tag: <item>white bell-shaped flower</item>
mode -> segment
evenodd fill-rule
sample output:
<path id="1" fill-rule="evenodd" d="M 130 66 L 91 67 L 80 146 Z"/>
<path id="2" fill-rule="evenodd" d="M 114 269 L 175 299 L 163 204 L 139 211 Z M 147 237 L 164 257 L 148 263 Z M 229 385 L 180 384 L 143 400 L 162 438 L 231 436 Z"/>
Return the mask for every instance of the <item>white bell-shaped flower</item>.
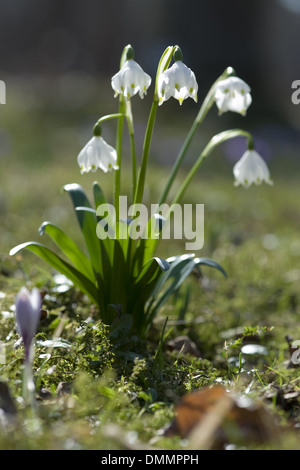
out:
<path id="1" fill-rule="evenodd" d="M 100 136 L 94 135 L 91 139 L 80 152 L 77 158 L 78 163 L 80 168 L 81 174 L 86 173 L 91 171 L 94 172 L 99 168 L 103 170 L 106 173 L 113 170 L 117 170 L 119 168 L 117 164 L 117 153 L 115 149 L 111 146 Z"/>
<path id="2" fill-rule="evenodd" d="M 132 59 L 126 61 L 121 70 L 112 77 L 111 82 L 112 87 L 115 92 L 115 98 L 119 94 L 123 94 L 125 98 L 129 99 L 138 93 L 141 98 L 143 98 L 147 91 L 151 83 L 151 77 L 143 71 L 139 64 Z"/>
<path id="3" fill-rule="evenodd" d="M 262 157 L 254 150 L 247 150 L 243 155 L 239 161 L 234 165 L 233 171 L 235 178 L 235 186 L 242 185 L 247 188 L 253 183 L 257 185 L 261 184 L 264 181 L 270 185 L 274 184 L 270 178 L 270 175 L 268 167 L 266 163 Z"/>
<path id="4" fill-rule="evenodd" d="M 194 72 L 184 64 L 181 60 L 177 60 L 172 66 L 159 75 L 157 83 L 157 92 L 159 100 L 159 105 L 170 98 L 172 96 L 179 101 L 181 106 L 185 99 L 189 97 L 193 98 L 196 103 L 197 99 L 198 86 Z"/>
<path id="5" fill-rule="evenodd" d="M 217 106 L 219 110 L 219 114 L 229 111 L 235 112 L 240 114 L 245 115 L 248 108 L 252 101 L 251 93 L 250 95 L 251 90 L 247 83 L 235 76 L 232 76 L 218 82 L 216 86 L 215 95 L 215 101 Z"/>

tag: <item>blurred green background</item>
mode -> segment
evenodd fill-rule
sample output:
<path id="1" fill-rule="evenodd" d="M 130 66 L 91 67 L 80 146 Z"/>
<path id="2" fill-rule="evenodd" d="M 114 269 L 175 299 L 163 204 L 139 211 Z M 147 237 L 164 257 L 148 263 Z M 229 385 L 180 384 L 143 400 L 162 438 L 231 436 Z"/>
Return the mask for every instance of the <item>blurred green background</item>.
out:
<path id="1" fill-rule="evenodd" d="M 109 196 L 112 190 L 113 176 L 100 173 L 81 176 L 76 159 L 80 150 L 91 136 L 93 124 L 100 116 L 117 111 L 118 105 L 110 85 L 110 77 L 118 71 L 120 55 L 124 46 L 131 43 L 135 50 L 135 58 L 153 78 L 161 54 L 167 45 L 178 44 L 183 51 L 185 63 L 195 71 L 199 86 L 198 98 L 201 103 L 213 81 L 230 65 L 251 86 L 253 100 L 246 117 L 231 113 L 219 117 L 215 106 L 210 112 L 194 141 L 186 160 L 187 169 L 213 134 L 234 127 L 240 127 L 253 133 L 257 149 L 268 163 L 275 187 L 263 186 L 248 189 L 233 188 L 232 166 L 244 152 L 244 139 L 237 139 L 226 143 L 204 164 L 185 200 L 205 204 L 205 245 L 202 252 L 211 256 L 224 243 L 237 243 L 255 236 L 261 241 L 267 235 L 273 235 L 273 249 L 292 247 L 291 256 L 296 257 L 294 268 L 298 269 L 299 253 L 299 126 L 300 107 L 291 103 L 292 82 L 300 78 L 299 50 L 300 28 L 300 2 L 296 0 L 253 0 L 246 2 L 231 0 L 156 0 L 151 1 L 134 0 L 112 1 L 0 0 L 0 79 L 6 83 L 6 104 L 0 104 L 0 247 L 2 270 L 5 274 L 10 262 L 7 251 L 15 244 L 38 238 L 38 226 L 47 219 L 71 231 L 74 220 L 68 197 L 60 192 L 64 183 L 79 182 L 88 192 L 93 180 L 97 179 Z M 170 100 L 159 109 L 151 152 L 148 186 L 146 194 L 148 203 L 155 202 L 171 165 L 199 108 L 192 100 L 186 100 L 181 108 L 175 100 Z M 137 96 L 132 100 L 138 155 L 141 151 L 143 138 L 154 86 L 142 102 Z M 103 137 L 114 146 L 116 123 L 110 121 L 104 125 Z M 125 141 L 125 170 L 130 174 L 128 148 Z M 124 177 L 122 190 L 130 192 L 130 180 Z M 171 252 L 170 243 L 162 248 Z"/>

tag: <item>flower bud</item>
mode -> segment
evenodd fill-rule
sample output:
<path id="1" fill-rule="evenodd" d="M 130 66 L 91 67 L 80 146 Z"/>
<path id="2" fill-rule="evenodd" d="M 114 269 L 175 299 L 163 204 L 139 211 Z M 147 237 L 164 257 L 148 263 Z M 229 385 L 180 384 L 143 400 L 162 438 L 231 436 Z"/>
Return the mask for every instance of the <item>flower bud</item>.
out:
<path id="1" fill-rule="evenodd" d="M 129 44 L 126 48 L 126 58 L 127 62 L 129 60 L 133 60 L 134 58 L 134 51 L 133 47 Z"/>
<path id="2" fill-rule="evenodd" d="M 183 59 L 183 55 L 181 50 L 179 46 L 176 46 L 175 50 L 173 54 L 173 58 L 175 62 L 179 60 L 180 61 L 184 60 Z"/>
<path id="3" fill-rule="evenodd" d="M 35 287 L 30 294 L 26 287 L 22 287 L 17 295 L 16 300 L 16 317 L 17 329 L 23 340 L 25 351 L 25 358 L 27 362 L 31 354 L 30 353 L 31 345 L 37 329 L 40 318 L 41 312 L 41 298 L 39 290 Z"/>
<path id="4" fill-rule="evenodd" d="M 102 133 L 102 129 L 100 125 L 101 124 L 96 123 L 93 129 L 93 135 L 97 137 L 100 137 Z"/>

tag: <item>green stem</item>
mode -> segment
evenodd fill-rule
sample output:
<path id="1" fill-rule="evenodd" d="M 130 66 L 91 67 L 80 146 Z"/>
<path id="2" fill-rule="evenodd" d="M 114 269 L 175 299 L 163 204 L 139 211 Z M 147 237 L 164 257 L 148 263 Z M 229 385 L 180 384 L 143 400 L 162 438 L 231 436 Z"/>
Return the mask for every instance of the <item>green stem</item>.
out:
<path id="1" fill-rule="evenodd" d="M 136 161 L 135 141 L 133 133 L 130 133 L 131 154 L 132 164 L 132 193 L 133 199 L 135 194 L 137 181 Z"/>
<path id="2" fill-rule="evenodd" d="M 123 116 L 123 114 L 119 113 L 114 113 L 116 114 L 111 114 L 103 116 L 97 120 L 96 124 L 95 125 L 95 126 L 99 125 L 103 122 L 111 119 L 119 118 Z"/>
<path id="3" fill-rule="evenodd" d="M 182 198 L 184 193 L 189 185 L 192 179 L 196 173 L 203 162 L 215 148 L 226 140 L 240 136 L 243 136 L 247 138 L 251 146 L 253 142 L 252 135 L 244 130 L 238 129 L 233 129 L 222 132 L 214 136 L 210 141 L 198 158 L 184 180 L 177 193 L 172 203 L 172 205 L 179 202 Z"/>
<path id="4" fill-rule="evenodd" d="M 180 167 L 185 157 L 191 142 L 198 127 L 203 121 L 208 112 L 214 104 L 214 93 L 216 84 L 220 81 L 233 74 L 234 70 L 229 66 L 223 73 L 215 82 L 210 89 L 206 97 L 203 102 L 201 107 L 184 142 L 182 147 L 178 155 L 167 182 L 165 187 L 159 199 L 158 204 L 161 204 L 165 202 Z"/>
<path id="5" fill-rule="evenodd" d="M 131 108 L 131 102 L 130 100 L 126 100 L 126 117 L 128 128 L 129 133 L 131 150 L 132 172 L 132 190 L 133 200 L 135 195 L 136 189 L 137 179 L 136 158 L 135 139 L 134 135 L 134 131 L 133 118 Z"/>
<path id="6" fill-rule="evenodd" d="M 35 400 L 35 388 L 33 379 L 32 362 L 31 358 L 24 360 L 23 369 L 23 381 L 22 386 L 23 390 L 22 390 L 24 402 L 27 409 L 33 418 L 35 414 L 36 403 Z M 33 356 L 33 345 L 31 345 L 31 349 L 30 356 Z"/>
<path id="7" fill-rule="evenodd" d="M 114 199 L 114 205 L 116 213 L 116 221 L 120 220 L 119 219 L 119 200 L 121 185 L 121 167 L 122 147 L 123 129 L 124 121 L 124 117 L 126 113 L 126 104 L 122 95 L 120 95 L 119 100 L 119 112 L 117 134 L 116 148 L 117 156 L 117 164 L 119 169 L 115 171 Z M 123 49 L 120 61 L 120 70 L 126 61 L 128 52 L 132 49 L 130 43 Z"/>
<path id="8" fill-rule="evenodd" d="M 151 142 L 155 121 L 158 104 L 158 100 L 154 98 L 152 105 L 148 121 L 144 142 L 143 151 L 143 155 L 141 167 L 139 173 L 136 191 L 135 193 L 134 204 L 142 203 L 145 182 L 147 165 Z"/>
<path id="9" fill-rule="evenodd" d="M 157 92 L 157 87 L 159 75 L 165 71 L 168 67 L 172 59 L 173 54 L 177 46 L 168 46 L 165 50 L 160 59 L 157 70 L 156 77 L 154 95 L 153 101 L 148 120 L 144 141 L 142 163 L 140 168 L 134 200 L 134 204 L 138 203 L 142 203 L 145 182 L 148 159 L 150 148 L 154 127 L 157 110 L 159 102 Z"/>
<path id="10" fill-rule="evenodd" d="M 185 156 L 193 137 L 198 126 L 198 124 L 197 120 L 195 120 L 189 132 L 179 153 L 176 160 L 168 179 L 165 187 L 158 201 L 159 205 L 164 203 L 166 200 L 172 185 Z"/>
<path id="11" fill-rule="evenodd" d="M 120 113 L 119 113 L 117 133 L 116 149 L 117 155 L 117 160 L 118 170 L 115 170 L 115 175 L 114 198 L 114 205 L 116 212 L 116 221 L 120 220 L 119 219 L 119 200 L 121 185 L 121 177 L 122 143 L 123 132 L 124 116 L 124 100 L 122 96 L 120 96 L 119 109 Z"/>

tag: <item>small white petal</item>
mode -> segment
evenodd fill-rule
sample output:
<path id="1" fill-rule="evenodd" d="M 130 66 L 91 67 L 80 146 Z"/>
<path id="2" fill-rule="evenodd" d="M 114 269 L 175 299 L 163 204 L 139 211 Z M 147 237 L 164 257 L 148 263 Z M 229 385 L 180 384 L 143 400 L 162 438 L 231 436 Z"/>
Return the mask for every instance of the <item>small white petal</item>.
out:
<path id="1" fill-rule="evenodd" d="M 111 84 L 116 96 L 119 94 L 121 94 L 128 99 L 135 95 L 139 93 L 140 97 L 143 98 L 147 91 L 151 83 L 151 77 L 143 71 L 139 64 L 132 59 L 129 59 L 123 66 L 120 71 L 113 76 L 111 80 Z"/>
<path id="2" fill-rule="evenodd" d="M 260 155 L 254 150 L 247 150 L 233 168 L 233 172 L 236 180 L 235 185 L 239 185 L 240 184 L 248 188 L 251 184 L 260 184 L 264 181 L 269 184 L 273 184 L 270 178 L 269 170 L 267 165 Z"/>

